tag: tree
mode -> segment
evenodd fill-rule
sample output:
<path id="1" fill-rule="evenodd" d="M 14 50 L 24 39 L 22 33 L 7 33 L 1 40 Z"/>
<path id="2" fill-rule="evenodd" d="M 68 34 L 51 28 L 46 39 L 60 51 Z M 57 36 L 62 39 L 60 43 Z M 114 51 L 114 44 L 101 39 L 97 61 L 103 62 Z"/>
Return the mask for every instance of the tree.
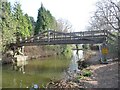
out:
<path id="1" fill-rule="evenodd" d="M 56 20 L 52 15 L 48 9 L 47 12 L 47 17 L 48 21 L 47 22 L 48 24 L 47 25 L 48 29 L 56 29 L 56 28 L 57 21 Z"/>
<path id="2" fill-rule="evenodd" d="M 23 37 L 21 38 L 26 37 L 27 37 L 31 35 L 32 29 L 32 25 L 29 17 L 26 13 L 25 16 L 22 12 L 20 4 L 18 3 L 16 3 L 14 7 L 15 8 L 11 7 L 10 3 L 6 1 L 7 2 L 0 2 L 0 5 L 3 7 L 0 7 L 2 12 L 2 14 L 0 14 L 1 18 L 0 19 L 0 30 L 3 30 L 1 31 L 0 32 L 2 32 L 2 41 L 1 39 L 3 47 L 3 51 L 5 51 L 6 46 L 10 44 L 11 43 L 16 43 L 16 41 L 18 41 L 16 36 Z"/>
<path id="3" fill-rule="evenodd" d="M 27 20 L 25 21 L 26 25 L 24 24 L 25 29 L 26 27 L 25 31 L 27 31 L 29 37 L 30 34 L 31 36 L 33 32 L 32 23 L 29 16 L 27 15 L 29 14 L 25 14 L 24 16 L 24 20 Z"/>
<path id="4" fill-rule="evenodd" d="M 72 31 L 72 27 L 71 23 L 67 20 L 63 19 L 59 19 L 58 21 L 57 19 L 57 25 L 56 30 L 60 32 L 66 32 L 64 33 L 71 32 Z M 71 46 L 69 45 L 60 45 L 61 53 L 65 55 L 68 55 L 66 54 L 71 55 Z"/>
<path id="5" fill-rule="evenodd" d="M 120 30 L 120 2 L 119 2 L 116 0 L 102 0 L 96 3 L 96 10 L 93 17 L 92 16 L 90 24 L 92 26 L 87 29 L 91 30 L 89 29 L 94 30 L 106 30 L 110 32 L 110 33 L 114 35 L 112 37 L 109 33 L 108 39 L 108 43 L 110 47 L 111 45 L 110 49 L 111 49 L 111 51 L 115 50 L 116 53 L 118 49 L 119 44 L 118 46 L 118 38 L 115 38 L 119 36 L 120 36 L 119 34 Z M 112 47 L 114 47 L 114 49 L 112 49 L 111 48 Z M 113 37 L 114 36 L 116 37 Z"/>
<path id="6" fill-rule="evenodd" d="M 50 29 L 54 29 L 55 28 L 56 20 L 55 19 L 51 14 L 49 10 L 46 10 L 42 3 L 41 2 L 41 6 L 38 11 L 37 21 L 35 27 L 35 33 L 33 34 L 38 34 L 39 32 L 44 31 Z"/>
<path id="7" fill-rule="evenodd" d="M 97 8 L 95 12 L 93 17 L 92 18 L 92 22 L 91 23 L 92 27 L 93 27 L 100 30 L 101 29 L 112 30 L 120 32 L 120 3 L 118 2 L 116 1 L 118 0 L 102 0 L 98 2 L 97 1 L 96 6 Z"/>
<path id="8" fill-rule="evenodd" d="M 72 31 L 72 27 L 71 23 L 67 20 L 63 19 L 59 19 L 58 21 L 57 19 L 57 31 L 66 32 L 71 32 Z"/>
<path id="9" fill-rule="evenodd" d="M 30 20 L 27 14 L 23 15 L 22 8 L 21 10 L 21 5 L 20 4 L 16 2 L 14 9 L 14 16 L 15 20 L 16 24 L 15 22 L 16 26 L 16 30 L 17 36 L 22 37 L 22 38 L 29 37 L 31 33 L 32 27 Z"/>
<path id="10" fill-rule="evenodd" d="M 34 35 L 35 23 L 35 21 L 33 17 L 31 16 L 29 16 L 30 21 L 32 25 L 32 30 L 31 35 Z"/>
<path id="11" fill-rule="evenodd" d="M 2 38 L 3 52 L 5 49 L 7 44 L 8 44 L 12 43 L 16 41 L 16 38 L 14 33 L 16 32 L 15 29 L 14 19 L 13 15 L 11 11 L 11 8 L 10 3 L 6 2 L 3 2 L 2 5 L 2 14 L 3 12 L 2 17 L 2 23 L 1 21 L 0 26 L 3 26 L 1 27 L 2 31 Z"/>

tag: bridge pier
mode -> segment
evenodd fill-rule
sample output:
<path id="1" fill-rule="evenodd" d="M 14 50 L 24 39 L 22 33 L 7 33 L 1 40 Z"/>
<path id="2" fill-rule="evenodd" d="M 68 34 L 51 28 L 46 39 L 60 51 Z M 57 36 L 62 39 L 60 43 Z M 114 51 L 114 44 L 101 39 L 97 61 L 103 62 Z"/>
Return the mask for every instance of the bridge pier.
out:
<path id="1" fill-rule="evenodd" d="M 21 48 L 21 52 L 23 53 L 24 56 L 24 46 L 22 46 Z"/>
<path id="2" fill-rule="evenodd" d="M 24 55 L 24 46 L 18 46 L 15 51 L 14 54 L 15 55 Z"/>

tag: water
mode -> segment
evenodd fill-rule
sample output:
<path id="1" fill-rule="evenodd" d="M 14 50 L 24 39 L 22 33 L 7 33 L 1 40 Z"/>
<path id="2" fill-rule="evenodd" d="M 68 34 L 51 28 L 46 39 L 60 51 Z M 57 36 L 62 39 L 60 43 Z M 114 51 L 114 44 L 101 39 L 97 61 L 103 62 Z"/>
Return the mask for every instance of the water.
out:
<path id="1" fill-rule="evenodd" d="M 23 63 L 22 62 L 16 65 L 18 66 L 13 68 L 13 66 L 11 65 L 3 65 L 2 70 L 3 68 L 2 75 L 2 87 L 5 88 L 24 88 L 34 86 L 32 85 L 36 84 L 41 87 L 47 84 L 51 79 L 54 80 L 58 80 L 64 78 L 65 71 L 68 70 L 72 72 L 75 70 L 79 70 L 76 68 L 78 67 L 77 62 L 81 57 L 82 59 L 82 53 L 84 52 L 80 51 L 78 53 L 75 49 L 72 56 L 70 57 L 72 58 L 67 58 L 67 57 L 60 55 L 62 56 L 56 56 L 48 58 L 36 60 L 33 60 Z"/>
<path id="2" fill-rule="evenodd" d="M 75 71 L 79 71 L 78 66 L 78 65 L 77 61 L 80 60 L 83 56 L 83 51 L 82 50 L 76 51 L 78 50 L 73 50 L 73 55 L 71 59 L 71 62 L 69 67 L 69 71 L 73 73 Z"/>

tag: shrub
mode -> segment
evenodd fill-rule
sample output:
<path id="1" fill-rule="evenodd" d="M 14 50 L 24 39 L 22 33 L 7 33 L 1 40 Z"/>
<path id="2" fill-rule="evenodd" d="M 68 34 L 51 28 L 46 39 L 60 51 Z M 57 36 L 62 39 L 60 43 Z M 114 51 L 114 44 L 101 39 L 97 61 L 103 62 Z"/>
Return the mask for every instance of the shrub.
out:
<path id="1" fill-rule="evenodd" d="M 83 76 L 88 77 L 90 77 L 92 74 L 93 73 L 89 70 L 83 70 Z"/>

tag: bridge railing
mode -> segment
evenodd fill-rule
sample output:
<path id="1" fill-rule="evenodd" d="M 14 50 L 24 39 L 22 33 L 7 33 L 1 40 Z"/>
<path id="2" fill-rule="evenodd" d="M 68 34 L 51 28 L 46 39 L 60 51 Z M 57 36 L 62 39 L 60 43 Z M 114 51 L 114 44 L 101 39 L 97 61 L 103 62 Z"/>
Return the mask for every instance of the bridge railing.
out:
<path id="1" fill-rule="evenodd" d="M 106 32 L 105 30 L 97 31 L 91 31 L 77 32 L 68 32 L 66 33 L 57 31 L 49 30 L 47 31 L 42 32 L 37 35 L 34 36 L 22 41 L 21 43 L 25 43 L 32 42 L 30 43 L 43 42 L 58 41 L 64 41 L 69 40 L 67 41 L 74 40 L 93 40 L 102 38 L 106 38 L 107 33 Z"/>

